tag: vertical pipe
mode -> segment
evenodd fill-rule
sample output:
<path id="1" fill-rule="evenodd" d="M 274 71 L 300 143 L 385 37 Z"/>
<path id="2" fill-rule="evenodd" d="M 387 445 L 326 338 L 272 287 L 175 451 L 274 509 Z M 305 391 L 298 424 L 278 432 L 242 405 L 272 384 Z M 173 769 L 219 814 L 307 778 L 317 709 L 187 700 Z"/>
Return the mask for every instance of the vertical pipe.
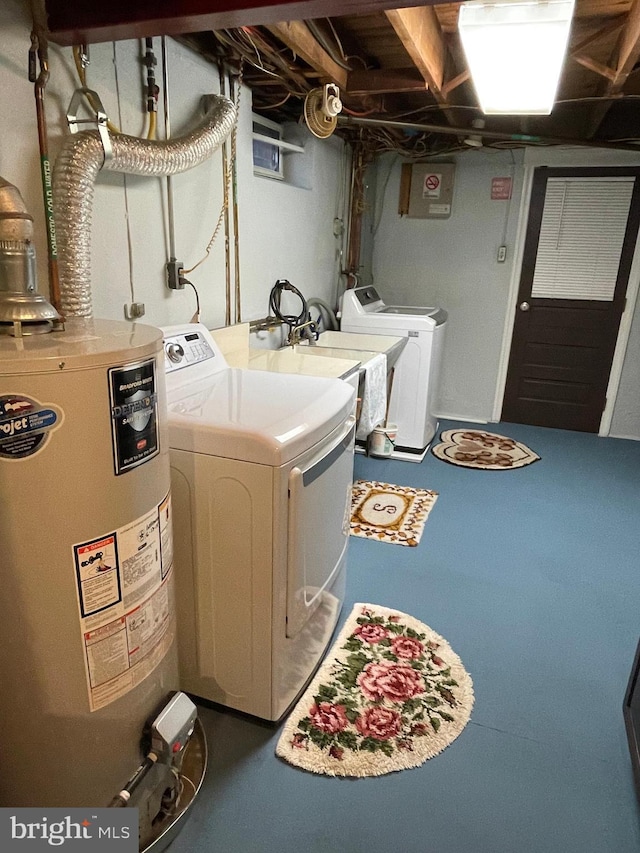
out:
<path id="1" fill-rule="evenodd" d="M 171 137 L 169 94 L 166 39 L 163 35 L 161 40 L 163 91 L 163 105 L 164 119 L 165 139 L 167 140 Z M 174 203 L 172 180 L 171 175 L 166 176 L 169 243 L 169 253 L 171 262 L 176 262 L 175 232 Z"/>
<path id="2" fill-rule="evenodd" d="M 225 326 L 231 325 L 231 282 L 230 259 L 229 222 L 229 211 L 228 150 L 226 139 L 221 147 L 222 157 L 223 181 L 223 201 L 225 260 Z M 223 97 L 226 96 L 226 84 L 224 64 L 221 60 L 218 65 L 219 70 L 220 88 L 220 93 Z"/>
<path id="3" fill-rule="evenodd" d="M 362 218 L 364 198 L 364 174 L 366 167 L 362 142 L 359 140 L 353 144 L 350 203 L 347 254 L 347 262 L 345 271 L 347 278 L 347 289 L 356 286 L 360 263 L 360 257 Z"/>
<path id="4" fill-rule="evenodd" d="M 145 50 L 143 62 L 147 69 L 146 102 L 146 110 L 149 116 L 147 139 L 156 139 L 157 108 L 158 88 L 156 84 L 155 71 L 155 67 L 157 63 L 153 48 L 153 39 L 148 36 L 145 40 Z"/>
<path id="5" fill-rule="evenodd" d="M 239 116 L 240 88 L 242 84 L 242 65 L 236 82 L 237 88 L 235 100 L 238 111 L 238 117 L 231 134 L 232 199 L 233 211 L 234 246 L 235 303 L 235 322 L 240 324 L 241 320 L 240 263 L 239 240 L 239 218 L 237 184 L 237 132 Z"/>
<path id="6" fill-rule="evenodd" d="M 34 30 L 31 35 L 31 44 L 29 60 L 29 78 L 34 84 L 34 92 L 36 107 L 38 134 L 45 219 L 47 228 L 49 297 L 52 306 L 61 314 L 61 298 L 58 265 L 56 232 L 53 211 L 53 198 L 51 174 L 51 166 L 48 153 L 48 139 L 44 98 L 45 89 L 49 78 L 48 53 L 48 45 L 45 37 Z M 35 77 L 35 60 L 36 52 L 39 61 L 40 73 Z"/>

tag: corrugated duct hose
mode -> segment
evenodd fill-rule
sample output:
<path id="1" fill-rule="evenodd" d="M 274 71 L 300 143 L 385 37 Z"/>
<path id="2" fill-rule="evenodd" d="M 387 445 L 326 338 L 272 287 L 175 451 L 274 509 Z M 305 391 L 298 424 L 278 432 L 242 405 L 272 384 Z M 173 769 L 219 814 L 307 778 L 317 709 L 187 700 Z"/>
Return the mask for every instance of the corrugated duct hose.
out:
<path id="1" fill-rule="evenodd" d="M 307 306 L 313 320 L 313 312 L 310 310 L 315 306 L 319 311 L 318 316 L 315 322 L 316 328 L 320 330 L 339 330 L 339 324 L 335 313 L 328 303 L 317 297 L 312 297 L 307 300 Z"/>
<path id="2" fill-rule="evenodd" d="M 160 141 L 136 138 L 123 134 L 111 135 L 113 155 L 107 160 L 97 131 L 84 131 L 68 137 L 54 167 L 53 178 L 54 208 L 58 242 L 61 303 L 65 316 L 92 317 L 91 280 L 91 228 L 94 187 L 98 172 L 102 169 L 136 175 L 163 176 L 184 172 L 202 163 L 218 149 L 232 130 L 236 119 L 236 108 L 230 100 L 216 95 L 203 97 L 203 105 L 206 110 L 204 117 L 194 129 L 182 136 Z"/>

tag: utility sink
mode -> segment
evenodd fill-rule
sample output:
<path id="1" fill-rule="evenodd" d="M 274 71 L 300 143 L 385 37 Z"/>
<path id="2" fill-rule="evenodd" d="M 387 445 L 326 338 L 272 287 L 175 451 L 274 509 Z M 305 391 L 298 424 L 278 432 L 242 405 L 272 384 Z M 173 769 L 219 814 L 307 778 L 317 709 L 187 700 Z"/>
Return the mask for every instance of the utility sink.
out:
<path id="1" fill-rule="evenodd" d="M 313 345 L 299 344 L 291 348 L 296 355 L 304 356 L 309 359 L 316 357 L 321 357 L 325 360 L 329 359 L 332 360 L 338 359 L 342 361 L 346 360 L 353 361 L 357 361 L 361 367 L 380 353 L 373 351 L 324 346 L 325 345 Z"/>
<path id="2" fill-rule="evenodd" d="M 273 372 L 280 372 L 305 375 L 322 376 L 345 379 L 359 369 L 362 361 L 360 352 L 355 352 L 353 356 L 342 355 L 343 351 L 339 349 L 333 357 L 325 358 L 320 362 L 313 357 L 316 347 L 300 347 L 296 346 L 275 350 L 250 350 L 248 368 Z M 324 350 L 327 356 L 331 356 L 330 351 Z"/>
<path id="3" fill-rule="evenodd" d="M 408 338 L 402 337 L 334 331 L 326 331 L 321 333 L 316 344 L 302 343 L 294 347 L 295 351 L 327 357 L 356 359 L 364 363 L 380 352 L 387 356 L 387 369 L 391 369 L 397 361 L 407 342 Z"/>

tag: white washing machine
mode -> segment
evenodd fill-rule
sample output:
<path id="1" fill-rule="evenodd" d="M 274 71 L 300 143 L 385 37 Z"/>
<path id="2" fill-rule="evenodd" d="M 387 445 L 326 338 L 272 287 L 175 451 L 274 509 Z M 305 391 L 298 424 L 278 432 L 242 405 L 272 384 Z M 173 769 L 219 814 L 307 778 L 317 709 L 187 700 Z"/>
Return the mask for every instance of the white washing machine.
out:
<path id="1" fill-rule="evenodd" d="M 447 315 L 444 310 L 433 307 L 403 306 L 387 306 L 373 286 L 346 290 L 342 300 L 341 331 L 383 335 L 390 335 L 407 338 L 407 344 L 396 362 L 389 406 L 388 422 L 397 424 L 398 430 L 393 457 L 416 462 L 422 461 L 437 429 L 437 420 L 433 413 L 434 401 L 437 393 Z"/>
<path id="2" fill-rule="evenodd" d="M 164 328 L 174 533 L 180 685 L 186 692 L 268 720 L 279 720 L 306 685 L 330 642 L 344 598 L 355 428 L 355 392 L 349 384 L 338 379 L 289 375 L 230 368 L 209 332 L 200 324 Z"/>

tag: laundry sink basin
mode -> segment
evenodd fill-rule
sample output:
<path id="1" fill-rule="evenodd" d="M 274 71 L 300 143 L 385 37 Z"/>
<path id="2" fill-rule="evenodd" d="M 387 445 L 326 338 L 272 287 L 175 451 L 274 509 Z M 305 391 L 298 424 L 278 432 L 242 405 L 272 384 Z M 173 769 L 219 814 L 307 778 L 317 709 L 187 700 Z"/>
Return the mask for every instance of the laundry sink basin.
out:
<path id="1" fill-rule="evenodd" d="M 322 362 L 312 357 L 316 347 L 300 347 L 296 346 L 275 350 L 250 350 L 248 365 L 250 369 L 306 375 L 331 377 L 345 379 L 360 368 L 361 360 L 359 352 L 355 352 L 353 356 L 343 356 L 341 350 L 336 350 L 334 357 L 329 351 L 325 352 L 329 358 L 324 358 Z"/>
<path id="2" fill-rule="evenodd" d="M 318 354 L 323 354 L 327 357 L 338 357 L 357 358 L 364 363 L 363 353 L 367 353 L 368 359 L 377 353 L 384 353 L 387 358 L 387 368 L 391 369 L 397 361 L 406 344 L 408 339 L 404 337 L 335 331 L 326 331 L 321 333 L 316 344 L 303 343 L 298 345 L 301 351 Z"/>
<path id="3" fill-rule="evenodd" d="M 338 359 L 340 360 L 357 361 L 361 367 L 380 353 L 361 349 L 344 348 L 314 344 L 299 344 L 289 348 L 295 354 L 310 359 L 314 357 L 321 357 L 325 360 L 329 359 L 332 360 Z"/>

